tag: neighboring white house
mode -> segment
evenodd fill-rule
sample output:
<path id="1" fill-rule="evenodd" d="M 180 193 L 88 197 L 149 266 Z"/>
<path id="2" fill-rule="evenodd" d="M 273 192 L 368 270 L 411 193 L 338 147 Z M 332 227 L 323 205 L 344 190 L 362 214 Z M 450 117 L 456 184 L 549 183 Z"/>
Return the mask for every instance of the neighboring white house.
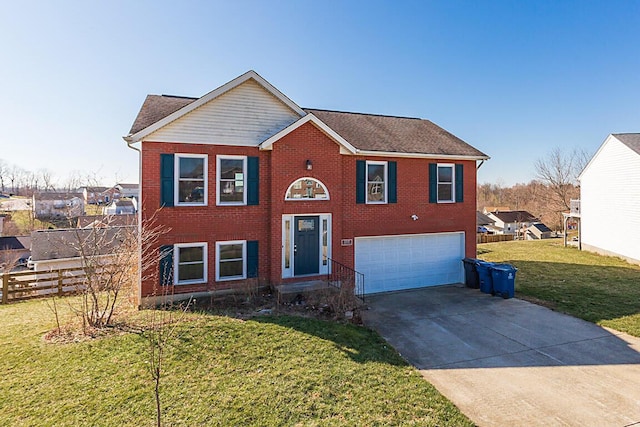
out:
<path id="1" fill-rule="evenodd" d="M 114 188 L 115 188 L 119 191 L 122 198 L 133 198 L 138 200 L 139 196 L 139 184 L 121 183 L 117 183 Z"/>
<path id="2" fill-rule="evenodd" d="M 113 201 L 107 206 L 102 210 L 105 215 L 126 215 L 135 214 L 137 211 L 137 204 L 136 199 L 121 199 Z"/>
<path id="3" fill-rule="evenodd" d="M 42 192 L 33 194 L 33 206 L 35 217 L 39 219 L 60 218 L 74 218 L 85 214 L 83 193 L 55 192 Z"/>
<path id="4" fill-rule="evenodd" d="M 529 227 L 533 224 L 539 222 L 539 220 L 529 212 L 521 210 L 512 210 L 508 211 L 501 211 L 489 212 L 486 214 L 490 219 L 494 221 L 494 227 L 497 234 L 516 234 L 521 232 Z"/>
<path id="5" fill-rule="evenodd" d="M 579 176 L 581 191 L 581 240 L 583 249 L 603 254 L 619 256 L 631 262 L 640 264 L 640 133 L 610 134 Z"/>

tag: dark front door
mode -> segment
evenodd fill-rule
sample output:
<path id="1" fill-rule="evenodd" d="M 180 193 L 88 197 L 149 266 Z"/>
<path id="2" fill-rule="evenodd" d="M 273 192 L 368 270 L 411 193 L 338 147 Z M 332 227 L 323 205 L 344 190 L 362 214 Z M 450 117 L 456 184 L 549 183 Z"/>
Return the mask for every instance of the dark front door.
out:
<path id="1" fill-rule="evenodd" d="M 317 274 L 319 273 L 319 216 L 304 216 L 302 217 L 295 217 L 294 227 L 294 276 L 302 275 Z"/>

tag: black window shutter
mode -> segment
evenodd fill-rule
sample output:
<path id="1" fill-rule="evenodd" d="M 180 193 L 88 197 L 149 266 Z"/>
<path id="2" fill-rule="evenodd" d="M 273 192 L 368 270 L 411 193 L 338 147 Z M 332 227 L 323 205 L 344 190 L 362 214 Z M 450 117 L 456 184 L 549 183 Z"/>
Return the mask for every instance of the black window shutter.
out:
<path id="1" fill-rule="evenodd" d="M 258 277 L 259 255 L 258 245 L 259 241 L 247 241 L 247 278 L 253 278 Z"/>
<path id="2" fill-rule="evenodd" d="M 174 154 L 161 154 L 161 197 L 160 202 L 161 206 L 174 206 Z"/>
<path id="3" fill-rule="evenodd" d="M 464 201 L 463 192 L 464 185 L 463 170 L 463 164 L 455 164 L 455 201 L 459 203 Z"/>
<path id="4" fill-rule="evenodd" d="M 437 189 L 438 191 L 437 182 L 437 163 L 430 163 L 429 166 L 429 203 L 437 203 Z"/>
<path id="5" fill-rule="evenodd" d="M 366 176 L 366 162 L 363 160 L 356 160 L 356 203 L 361 204 L 365 203 Z"/>
<path id="6" fill-rule="evenodd" d="M 397 203 L 397 162 L 393 161 L 389 161 L 388 164 L 388 203 Z"/>
<path id="7" fill-rule="evenodd" d="M 247 160 L 247 192 L 247 205 L 259 205 L 259 157 L 248 157 Z"/>
<path id="8" fill-rule="evenodd" d="M 159 282 L 161 286 L 169 285 L 173 285 L 173 245 L 162 245 L 159 250 Z"/>

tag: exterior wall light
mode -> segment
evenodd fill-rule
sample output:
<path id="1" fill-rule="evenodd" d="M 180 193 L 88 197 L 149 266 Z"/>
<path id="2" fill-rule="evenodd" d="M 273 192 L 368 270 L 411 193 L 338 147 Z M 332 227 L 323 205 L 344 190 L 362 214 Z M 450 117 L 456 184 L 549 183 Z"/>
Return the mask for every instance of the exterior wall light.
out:
<path id="1" fill-rule="evenodd" d="M 312 161 L 310 160 L 306 160 L 306 170 L 312 170 Z"/>

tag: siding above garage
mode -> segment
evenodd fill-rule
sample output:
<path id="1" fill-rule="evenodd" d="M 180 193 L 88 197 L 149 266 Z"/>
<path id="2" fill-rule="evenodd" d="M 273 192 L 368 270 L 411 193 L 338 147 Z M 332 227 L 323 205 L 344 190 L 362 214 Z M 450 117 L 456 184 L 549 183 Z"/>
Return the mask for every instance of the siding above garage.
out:
<path id="1" fill-rule="evenodd" d="M 249 79 L 236 87 L 170 123 L 145 137 L 146 141 L 245 146 L 256 146 L 267 138 L 288 126 L 298 119 L 299 115 L 254 80 Z"/>

